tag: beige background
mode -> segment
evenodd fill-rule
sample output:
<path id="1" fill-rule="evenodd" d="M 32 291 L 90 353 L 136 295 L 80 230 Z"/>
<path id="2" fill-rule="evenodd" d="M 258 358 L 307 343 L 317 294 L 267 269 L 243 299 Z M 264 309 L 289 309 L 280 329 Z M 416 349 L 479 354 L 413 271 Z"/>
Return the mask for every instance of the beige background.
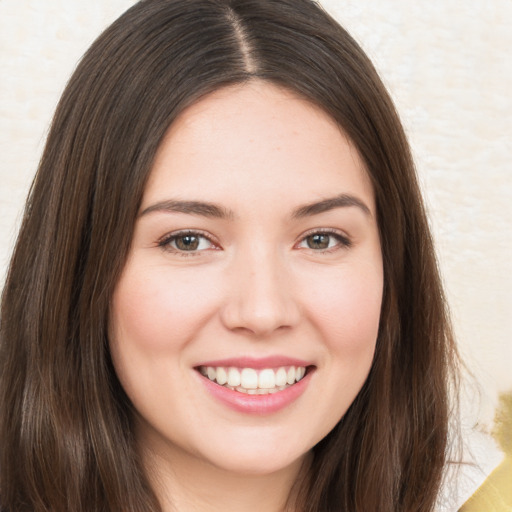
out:
<path id="1" fill-rule="evenodd" d="M 429 210 L 460 347 L 480 385 L 481 401 L 473 391 L 465 404 L 469 423 L 477 422 L 487 429 L 491 423 L 498 392 L 512 388 L 512 168 L 512 2 L 508 0 L 358 0 L 324 0 L 323 4 L 356 38 L 372 58 L 394 98 L 410 138 Z M 134 2 L 128 0 L 0 0 L 0 284 L 3 280 L 25 197 L 37 164 L 52 113 L 61 92 L 78 59 L 101 30 Z"/>

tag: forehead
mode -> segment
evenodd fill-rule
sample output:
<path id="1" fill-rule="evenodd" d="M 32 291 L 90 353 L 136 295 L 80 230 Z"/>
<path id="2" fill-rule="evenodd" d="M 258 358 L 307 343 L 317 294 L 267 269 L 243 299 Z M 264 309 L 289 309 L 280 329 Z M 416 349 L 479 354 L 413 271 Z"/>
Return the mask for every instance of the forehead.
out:
<path id="1" fill-rule="evenodd" d="M 336 122 L 323 110 L 289 90 L 264 82 L 254 81 L 247 84 L 227 87 L 205 96 L 183 112 L 170 127 L 158 150 L 146 190 L 144 201 L 160 199 L 163 193 L 201 196 L 208 201 L 210 195 L 216 195 L 212 199 L 234 201 L 246 192 L 251 198 L 261 192 L 264 200 L 266 184 L 269 193 L 279 191 L 289 197 L 297 196 L 297 200 L 321 199 L 336 192 L 364 194 L 373 207 L 373 192 L 370 180 L 357 150 Z M 300 198 L 307 190 L 308 198 Z"/>

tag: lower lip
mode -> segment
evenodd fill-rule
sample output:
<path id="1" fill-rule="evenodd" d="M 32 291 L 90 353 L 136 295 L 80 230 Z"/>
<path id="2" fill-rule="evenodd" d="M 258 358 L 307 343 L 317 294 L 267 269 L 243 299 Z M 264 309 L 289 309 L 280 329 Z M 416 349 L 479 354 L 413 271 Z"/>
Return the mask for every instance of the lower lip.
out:
<path id="1" fill-rule="evenodd" d="M 231 409 L 243 413 L 261 415 L 271 414 L 279 411 L 287 407 L 299 398 L 306 389 L 310 380 L 312 372 L 308 372 L 301 380 L 283 390 L 271 394 L 261 395 L 251 395 L 233 390 L 217 384 L 210 380 L 206 377 L 198 373 L 198 375 L 209 393 L 215 398 Z"/>

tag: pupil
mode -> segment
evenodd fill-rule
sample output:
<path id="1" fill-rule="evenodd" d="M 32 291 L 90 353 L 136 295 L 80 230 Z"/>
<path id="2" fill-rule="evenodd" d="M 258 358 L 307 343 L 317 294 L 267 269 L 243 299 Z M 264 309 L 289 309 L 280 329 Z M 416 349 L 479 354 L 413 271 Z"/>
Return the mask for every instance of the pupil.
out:
<path id="1" fill-rule="evenodd" d="M 199 240 L 197 236 L 189 235 L 185 235 L 176 239 L 176 245 L 178 249 L 186 251 L 196 250 L 199 244 Z"/>
<path id="2" fill-rule="evenodd" d="M 315 234 L 308 237 L 308 247 L 312 249 L 324 249 L 328 248 L 329 244 L 329 238 L 330 238 L 328 234 Z"/>

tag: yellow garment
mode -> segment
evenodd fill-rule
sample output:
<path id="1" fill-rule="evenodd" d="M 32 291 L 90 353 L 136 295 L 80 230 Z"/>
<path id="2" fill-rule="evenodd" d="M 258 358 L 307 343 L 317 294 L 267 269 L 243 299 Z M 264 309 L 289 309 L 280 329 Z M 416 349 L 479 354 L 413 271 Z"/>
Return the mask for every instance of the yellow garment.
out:
<path id="1" fill-rule="evenodd" d="M 508 456 L 489 476 L 475 493 L 459 510 L 459 512 L 512 512 L 512 457 Z"/>

